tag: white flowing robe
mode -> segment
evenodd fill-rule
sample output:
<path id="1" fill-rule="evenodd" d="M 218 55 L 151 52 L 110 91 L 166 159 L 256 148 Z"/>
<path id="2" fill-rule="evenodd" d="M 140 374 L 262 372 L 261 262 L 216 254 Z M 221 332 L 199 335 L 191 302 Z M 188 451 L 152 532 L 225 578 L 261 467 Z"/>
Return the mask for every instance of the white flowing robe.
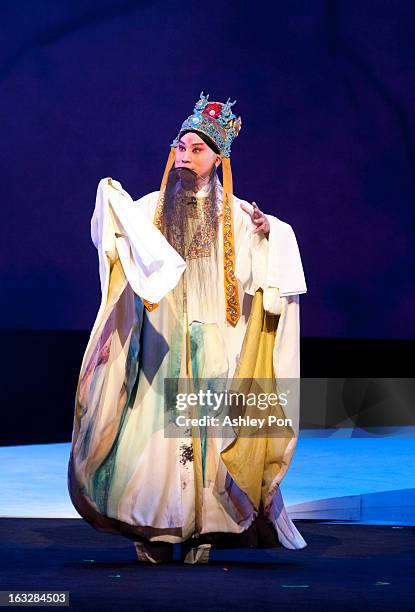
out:
<path id="1" fill-rule="evenodd" d="M 86 379 L 97 341 L 117 302 L 126 301 L 125 312 L 132 314 L 134 296 L 159 304 L 155 311 L 142 311 L 140 341 L 140 369 L 136 394 L 124 420 L 110 464 L 105 469 L 98 459 L 92 468 L 90 456 L 97 455 L 106 433 L 113 427 L 120 383 L 125 371 L 127 339 L 132 337 L 127 323 L 118 343 L 112 338 L 110 351 L 113 374 L 97 376 L 89 387 L 85 386 L 82 416 L 75 419 L 71 463 L 71 478 L 96 510 L 103 513 L 103 502 L 94 498 L 92 485 L 104 477 L 110 484 L 105 495 L 105 514 L 125 525 L 134 525 L 138 533 L 150 539 L 178 542 L 188 539 L 195 531 L 195 487 L 192 463 L 185 460 L 190 439 L 166 438 L 162 416 L 163 380 L 171 374 L 175 348 L 172 331 L 179 320 L 171 293 L 186 268 L 187 278 L 187 305 L 189 328 L 198 350 L 199 377 L 232 377 L 238 361 L 249 318 L 252 297 L 258 288 L 263 288 L 264 309 L 279 316 L 273 358 L 275 376 L 279 378 L 299 378 L 299 294 L 307 292 L 296 238 L 291 226 L 268 214 L 270 232 L 268 241 L 262 234 L 252 234 L 254 226 L 239 204 L 251 205 L 233 195 L 235 253 L 241 316 L 235 327 L 226 321 L 223 270 L 222 228 L 220 224 L 217 261 L 206 257 L 202 262 L 202 271 L 189 260 L 187 265 L 152 223 L 159 195 L 156 191 L 134 201 L 118 182 L 107 177 L 99 182 L 95 209 L 91 224 L 92 239 L 99 252 L 102 296 L 101 306 L 84 356 L 80 377 Z M 258 512 L 252 502 L 234 483 L 229 494 L 229 475 L 219 454 L 231 440 L 215 438 L 213 451 L 210 445 L 207 481 L 203 490 L 202 534 L 213 532 L 241 533 L 251 525 Z M 275 484 L 268 516 L 275 528 L 282 545 L 288 548 L 303 548 L 306 543 L 286 512 L 278 484 L 284 475 L 285 469 Z M 122 267 L 122 283 L 116 292 L 110 290 L 110 271 L 118 259 Z M 201 300 L 201 281 L 215 291 L 204 293 Z M 206 195 L 205 187 L 195 195 L 199 199 Z M 100 412 L 88 409 L 88 405 L 100 405 Z M 75 507 L 82 510 L 71 492 Z M 296 442 L 295 437 L 291 443 L 291 455 Z M 105 392 L 104 401 L 95 399 Z"/>

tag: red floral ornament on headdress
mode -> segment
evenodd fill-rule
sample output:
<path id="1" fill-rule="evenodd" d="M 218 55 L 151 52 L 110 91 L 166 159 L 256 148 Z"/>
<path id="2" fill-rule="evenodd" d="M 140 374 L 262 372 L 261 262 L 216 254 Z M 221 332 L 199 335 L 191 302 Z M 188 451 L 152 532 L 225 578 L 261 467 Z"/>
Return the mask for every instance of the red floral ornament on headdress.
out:
<path id="1" fill-rule="evenodd" d="M 205 107 L 202 114 L 213 118 L 217 118 L 220 114 L 221 113 L 222 105 L 218 103 L 212 102 L 213 103 L 208 103 Z"/>

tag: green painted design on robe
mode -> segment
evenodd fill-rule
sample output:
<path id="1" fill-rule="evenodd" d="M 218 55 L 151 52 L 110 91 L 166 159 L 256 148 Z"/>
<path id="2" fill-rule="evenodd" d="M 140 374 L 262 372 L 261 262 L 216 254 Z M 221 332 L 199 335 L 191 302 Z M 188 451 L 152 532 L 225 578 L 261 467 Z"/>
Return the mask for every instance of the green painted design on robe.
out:
<path id="1" fill-rule="evenodd" d="M 97 505 L 100 511 L 106 514 L 108 510 L 109 493 L 117 455 L 118 446 L 126 423 L 128 419 L 129 409 L 133 407 L 139 376 L 139 362 L 140 336 L 142 328 L 143 316 L 143 305 L 141 300 L 135 295 L 135 318 L 130 340 L 129 348 L 126 363 L 126 369 L 125 386 L 127 394 L 127 398 L 121 416 L 117 433 L 113 443 L 107 455 L 99 467 L 95 472 L 92 481 L 92 488 L 91 497 Z"/>

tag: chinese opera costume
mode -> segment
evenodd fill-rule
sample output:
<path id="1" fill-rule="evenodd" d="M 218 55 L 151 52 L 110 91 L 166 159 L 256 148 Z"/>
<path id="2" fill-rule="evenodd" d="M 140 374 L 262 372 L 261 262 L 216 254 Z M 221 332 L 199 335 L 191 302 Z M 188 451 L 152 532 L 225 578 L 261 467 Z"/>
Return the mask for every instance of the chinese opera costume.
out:
<path id="1" fill-rule="evenodd" d="M 298 441 L 299 402 L 290 408 L 294 426 L 286 428 L 280 436 L 244 437 L 237 431 L 230 437 L 206 435 L 192 427 L 189 436 L 166 436 L 165 379 L 191 382 L 196 379 L 300 379 L 300 338 L 299 295 L 307 292 L 297 241 L 291 225 L 269 214 L 269 236 L 252 232 L 253 222 L 240 205 L 253 206 L 233 194 L 230 154 L 231 144 L 241 129 L 241 119 L 232 113 L 232 103 L 211 102 L 202 93 L 191 115 L 185 120 L 172 144 L 160 189 L 134 201 L 118 181 L 108 177 L 99 182 L 91 227 L 92 240 L 98 252 L 102 301 L 84 355 L 77 388 L 68 478 L 69 495 L 78 513 L 97 530 L 122 535 L 135 543 L 139 560 L 148 546 L 187 543 L 198 559 L 197 552 L 212 547 L 244 546 L 302 548 L 307 544 L 286 511 L 280 489 Z M 221 154 L 223 183 L 213 168 L 209 182 L 199 190 L 186 183 L 186 172 L 174 167 L 176 147 L 182 135 L 192 131 Z"/>

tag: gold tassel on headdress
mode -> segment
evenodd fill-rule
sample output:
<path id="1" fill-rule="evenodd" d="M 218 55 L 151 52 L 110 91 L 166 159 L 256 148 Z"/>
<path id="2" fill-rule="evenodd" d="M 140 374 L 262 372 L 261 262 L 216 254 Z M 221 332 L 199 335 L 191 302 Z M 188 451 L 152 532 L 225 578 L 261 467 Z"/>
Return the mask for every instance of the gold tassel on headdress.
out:
<path id="1" fill-rule="evenodd" d="M 233 185 L 230 161 L 229 157 L 222 157 L 223 184 L 222 223 L 223 237 L 223 259 L 225 300 L 226 320 L 235 327 L 240 317 L 240 307 L 237 280 L 235 274 L 235 249 L 234 232 L 233 209 Z M 168 175 L 174 163 L 175 158 L 176 148 L 172 146 L 169 155 L 164 172 L 160 188 L 160 193 L 153 221 L 154 224 L 161 232 L 162 228 L 162 195 L 166 187 Z M 159 304 L 151 303 L 143 299 L 143 302 L 148 311 L 153 311 Z"/>
<path id="2" fill-rule="evenodd" d="M 226 318 L 232 326 L 236 325 L 240 317 L 240 307 L 237 280 L 235 274 L 235 248 L 234 233 L 233 210 L 233 185 L 231 167 L 229 158 L 223 156 L 222 160 L 223 182 L 222 225 L 223 233 L 223 261 L 225 302 Z M 162 227 L 162 194 L 164 191 L 167 183 L 168 175 L 174 163 L 176 150 L 176 147 L 171 147 L 160 187 L 160 194 L 153 221 L 154 225 L 161 231 Z M 151 303 L 143 299 L 143 302 L 147 310 L 151 311 L 157 308 L 158 304 Z"/>
<path id="3" fill-rule="evenodd" d="M 168 175 L 175 161 L 176 148 L 171 146 L 169 156 L 167 160 L 160 188 L 160 192 L 158 201 L 153 221 L 153 223 L 161 232 L 162 203 L 161 199 L 162 200 L 161 196 L 165 189 L 167 183 Z M 147 310 L 151 312 L 153 310 L 158 307 L 158 303 L 152 303 L 142 298 L 142 301 Z"/>
<path id="4" fill-rule="evenodd" d="M 234 233 L 233 210 L 233 187 L 230 160 L 227 156 L 222 159 L 223 183 L 222 222 L 223 234 L 223 252 L 224 282 L 226 317 L 231 325 L 236 326 L 240 316 L 240 307 L 237 280 L 235 274 L 235 254 Z"/>

